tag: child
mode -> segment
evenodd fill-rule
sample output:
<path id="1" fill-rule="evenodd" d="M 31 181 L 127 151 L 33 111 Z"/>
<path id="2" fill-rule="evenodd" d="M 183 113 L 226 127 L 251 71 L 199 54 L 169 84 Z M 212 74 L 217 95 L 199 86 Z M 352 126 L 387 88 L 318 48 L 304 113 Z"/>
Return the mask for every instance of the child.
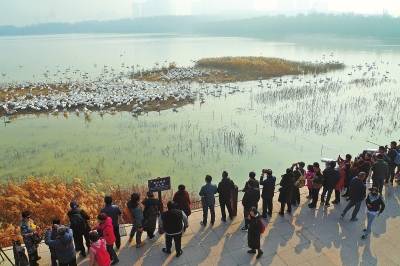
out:
<path id="1" fill-rule="evenodd" d="M 250 254 L 254 254 L 258 251 L 256 258 L 260 258 L 263 254 L 263 252 L 260 248 L 261 228 L 263 225 L 261 219 L 261 217 L 258 212 L 256 207 L 252 207 L 250 210 L 249 218 L 248 239 L 248 245 L 250 249 L 248 252 Z"/>
<path id="2" fill-rule="evenodd" d="M 383 211 L 385 208 L 385 204 L 382 198 L 383 197 L 378 194 L 379 191 L 377 187 L 373 187 L 369 189 L 370 191 L 366 199 L 367 211 L 367 228 L 363 230 L 364 234 L 362 235 L 362 239 L 366 239 L 371 232 L 372 223 L 376 216 L 380 215 Z"/>
<path id="3" fill-rule="evenodd" d="M 99 222 L 98 227 L 97 225 L 97 230 L 104 239 L 106 242 L 106 247 L 109 254 L 113 262 L 112 263 L 113 265 L 119 262 L 119 260 L 116 253 L 113 248 L 116 238 L 114 232 L 112 221 L 113 220 L 104 213 L 100 213 L 97 218 Z"/>
<path id="4" fill-rule="evenodd" d="M 106 249 L 106 242 L 104 239 L 100 239 L 99 235 L 97 231 L 92 231 L 89 233 L 89 237 L 91 244 L 89 251 L 89 266 L 110 266 L 111 261 L 110 256 Z"/>

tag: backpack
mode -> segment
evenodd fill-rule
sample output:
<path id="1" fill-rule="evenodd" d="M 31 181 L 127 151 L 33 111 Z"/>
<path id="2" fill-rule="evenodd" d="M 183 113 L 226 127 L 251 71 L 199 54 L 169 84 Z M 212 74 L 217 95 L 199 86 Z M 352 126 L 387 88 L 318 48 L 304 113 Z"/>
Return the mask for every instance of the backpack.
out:
<path id="1" fill-rule="evenodd" d="M 397 165 L 400 165 L 400 150 L 394 150 L 396 151 L 396 155 L 394 159 L 394 163 Z"/>
<path id="2" fill-rule="evenodd" d="M 258 221 L 260 229 L 260 234 L 263 234 L 266 230 L 266 224 L 264 220 L 260 218 L 259 217 Z"/>
<path id="3" fill-rule="evenodd" d="M 71 229 L 76 231 L 83 232 L 85 228 L 85 222 L 86 222 L 82 216 L 81 213 L 72 213 L 70 216 L 70 227 Z"/>
<path id="4" fill-rule="evenodd" d="M 104 240 L 98 240 L 101 241 L 100 247 L 95 247 L 97 246 L 93 245 L 91 247 L 95 252 L 95 259 L 98 266 L 109 266 L 111 262 L 110 256 L 106 249 L 106 245 Z"/>
<path id="5" fill-rule="evenodd" d="M 295 183 L 295 185 L 297 188 L 301 188 L 305 186 L 305 179 L 304 175 L 301 175 Z"/>

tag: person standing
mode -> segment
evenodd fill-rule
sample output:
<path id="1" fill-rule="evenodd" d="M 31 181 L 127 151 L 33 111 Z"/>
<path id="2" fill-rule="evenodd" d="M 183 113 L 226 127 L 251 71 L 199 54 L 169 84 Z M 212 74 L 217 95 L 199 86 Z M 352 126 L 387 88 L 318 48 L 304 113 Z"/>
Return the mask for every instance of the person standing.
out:
<path id="1" fill-rule="evenodd" d="M 393 186 L 394 180 L 394 178 L 397 165 L 396 162 L 396 158 L 398 155 L 399 151 L 397 151 L 397 143 L 396 141 L 392 141 L 390 144 L 390 148 L 387 154 L 390 160 L 389 163 L 389 180 Z"/>
<path id="2" fill-rule="evenodd" d="M 178 190 L 174 195 L 173 200 L 177 205 L 178 209 L 182 210 L 186 215 L 188 218 L 191 214 L 191 203 L 189 194 L 186 190 L 185 186 L 182 184 L 178 186 Z"/>
<path id="3" fill-rule="evenodd" d="M 31 212 L 29 211 L 23 211 L 22 214 L 22 220 L 20 225 L 20 229 L 24 243 L 28 253 L 29 265 L 31 266 L 35 266 L 39 265 L 37 261 L 41 259 L 38 255 L 38 245 L 40 241 L 40 239 L 37 232 L 37 227 L 33 220 L 31 218 Z"/>
<path id="4" fill-rule="evenodd" d="M 372 176 L 373 186 L 378 188 L 379 193 L 382 195 L 383 186 L 386 179 L 388 178 L 389 174 L 389 167 L 387 163 L 385 162 L 382 154 L 378 154 L 376 162 L 372 165 Z"/>
<path id="5" fill-rule="evenodd" d="M 366 239 L 371 232 L 372 224 L 375 218 L 381 214 L 384 210 L 385 208 L 385 204 L 383 200 L 381 195 L 379 195 L 379 191 L 377 187 L 373 187 L 369 189 L 370 191 L 366 199 L 367 213 L 367 225 L 366 229 L 363 230 L 364 232 L 362 236 L 362 239 Z"/>
<path id="6" fill-rule="evenodd" d="M 98 232 L 94 230 L 89 233 L 89 239 L 90 237 L 91 245 L 89 251 L 89 266 L 109 266 L 111 265 L 111 261 L 109 253 L 107 251 L 106 246 L 106 242 L 102 237 L 101 239 L 98 233 Z"/>
<path id="7" fill-rule="evenodd" d="M 323 174 L 324 179 L 323 190 L 321 197 L 321 203 L 325 203 L 325 207 L 329 207 L 330 205 L 330 200 L 332 193 L 336 186 L 340 178 L 339 172 L 335 169 L 336 165 L 336 161 L 332 161 L 327 163 L 327 168 L 324 169 Z"/>
<path id="8" fill-rule="evenodd" d="M 307 172 L 306 170 L 305 177 L 306 183 L 308 190 L 308 194 L 307 199 L 311 199 L 312 197 L 312 191 L 313 185 L 312 181 L 314 177 L 315 174 L 313 170 L 313 165 L 308 165 L 307 168 Z"/>
<path id="9" fill-rule="evenodd" d="M 155 198 L 153 193 L 149 191 L 148 193 L 147 191 L 147 197 L 142 203 L 144 207 L 143 214 L 144 218 L 143 227 L 147 234 L 150 240 L 154 238 L 154 233 L 156 228 L 157 218 L 159 217 L 161 208 L 161 204 L 160 200 Z"/>
<path id="10" fill-rule="evenodd" d="M 119 219 L 122 213 L 120 209 L 117 205 L 111 204 L 114 202 L 113 201 L 111 196 L 107 196 L 104 198 L 105 206 L 101 211 L 101 213 L 105 213 L 106 215 L 112 219 L 113 228 L 115 237 L 116 238 L 115 243 L 116 248 L 119 249 L 121 244 L 121 238 L 119 228 Z"/>
<path id="11" fill-rule="evenodd" d="M 176 208 L 176 204 L 172 201 L 167 202 L 167 211 L 161 214 L 161 219 L 160 230 L 165 232 L 166 246 L 162 251 L 167 254 L 171 254 L 172 240 L 174 240 L 175 244 L 176 253 L 176 257 L 180 257 L 183 252 L 181 248 L 181 241 L 182 235 L 188 226 L 188 221 L 186 216 L 183 211 Z"/>
<path id="12" fill-rule="evenodd" d="M 262 223 L 261 218 L 258 212 L 256 207 L 252 207 L 249 212 L 249 219 L 248 240 L 248 245 L 250 249 L 248 252 L 250 254 L 255 254 L 257 251 L 257 254 L 256 259 L 260 258 L 263 254 L 263 252 L 260 247 L 261 231 Z"/>
<path id="13" fill-rule="evenodd" d="M 86 257 L 86 251 L 85 247 L 83 243 L 83 238 L 85 238 L 87 248 L 91 247 L 90 246 L 89 233 L 90 229 L 88 221 L 91 220 L 89 216 L 84 210 L 80 209 L 78 204 L 76 201 L 72 201 L 70 204 L 71 209 L 69 210 L 68 215 L 70 223 L 70 228 L 72 229 L 75 246 L 76 251 L 80 251 L 80 255 L 83 257 Z"/>
<path id="14" fill-rule="evenodd" d="M 45 239 L 46 244 L 55 251 L 55 254 L 59 263 L 59 266 L 76 266 L 77 264 L 76 257 L 76 253 L 73 242 L 73 233 L 71 229 L 64 226 L 60 224 L 57 228 L 57 236 L 55 240 L 51 239 L 51 229 L 47 230 L 46 234 Z"/>
<path id="15" fill-rule="evenodd" d="M 127 206 L 131 214 L 131 215 L 133 222 L 132 227 L 128 241 L 130 243 L 135 235 L 136 233 L 136 247 L 139 248 L 142 246 L 141 235 L 142 237 L 143 227 L 143 223 L 144 217 L 143 212 L 140 206 L 140 194 L 136 193 L 133 193 L 130 200 L 128 201 Z"/>
<path id="16" fill-rule="evenodd" d="M 273 206 L 273 199 L 275 191 L 276 179 L 276 177 L 272 175 L 272 170 L 270 169 L 262 169 L 262 174 L 260 178 L 260 183 L 263 187 L 262 190 L 262 194 L 261 196 L 263 200 L 262 210 L 263 208 L 262 217 L 267 219 L 267 215 L 272 216 Z"/>
<path id="17" fill-rule="evenodd" d="M 350 208 L 354 207 L 353 213 L 350 221 L 357 221 L 357 215 L 361 206 L 361 204 L 365 197 L 366 193 L 366 187 L 364 183 L 364 181 L 366 177 L 366 173 L 364 172 L 360 172 L 357 177 L 352 180 L 350 184 L 349 191 L 349 202 L 348 204 L 343 211 L 341 215 L 341 219 L 343 219 Z"/>
<path id="18" fill-rule="evenodd" d="M 243 198 L 242 199 L 242 203 L 244 210 L 244 216 L 245 224 L 243 228 L 242 226 L 242 230 L 248 230 L 249 222 L 250 222 L 249 217 L 249 213 L 251 208 L 254 207 L 258 210 L 258 202 L 260 198 L 260 194 L 259 183 L 255 178 L 256 175 L 255 172 L 250 172 L 249 175 L 249 180 L 246 182 L 245 187 L 242 191 L 244 192 Z"/>
<path id="19" fill-rule="evenodd" d="M 228 211 L 229 218 L 232 220 L 233 218 L 232 204 L 231 200 L 232 198 L 232 193 L 235 189 L 235 185 L 233 181 L 228 177 L 228 172 L 224 171 L 222 173 L 222 179 L 219 183 L 218 186 L 217 191 L 219 194 L 219 200 L 221 211 L 222 218 L 220 219 L 224 222 L 226 222 L 226 217 L 225 206 Z"/>
<path id="20" fill-rule="evenodd" d="M 304 178 L 305 172 L 304 168 L 306 163 L 302 162 L 297 162 L 299 163 L 294 163 L 291 168 L 293 172 L 294 184 L 292 195 L 292 206 L 296 206 L 300 205 L 300 189 L 305 183 L 305 176 Z"/>
<path id="21" fill-rule="evenodd" d="M 107 251 L 109 254 L 112 261 L 111 265 L 117 264 L 119 261 L 118 257 L 113 247 L 115 243 L 116 238 L 115 238 L 113 225 L 111 217 L 109 217 L 104 213 L 100 213 L 97 217 L 99 223 L 97 227 L 97 231 L 98 231 L 100 236 L 106 241 L 106 247 Z"/>
<path id="22" fill-rule="evenodd" d="M 324 182 L 324 178 L 322 173 L 321 172 L 320 167 L 318 162 L 314 162 L 313 165 L 314 177 L 312 180 L 313 187 L 312 190 L 312 199 L 311 203 L 308 204 L 308 207 L 312 209 L 316 207 L 318 199 L 320 189 L 322 186 Z"/>
<path id="23" fill-rule="evenodd" d="M 282 178 L 280 182 L 280 186 L 281 186 L 279 190 L 280 191 L 278 200 L 281 204 L 279 215 L 283 216 L 284 214 L 285 205 L 287 205 L 287 211 L 290 215 L 291 211 L 291 209 L 292 203 L 291 205 L 294 183 L 294 179 L 292 169 L 288 168 Z"/>
<path id="24" fill-rule="evenodd" d="M 211 216 L 211 225 L 214 225 L 215 219 L 215 196 L 214 196 L 217 192 L 218 191 L 217 186 L 211 183 L 212 182 L 212 178 L 210 175 L 206 175 L 205 180 L 206 184 L 202 187 L 199 193 L 199 194 L 201 198 L 203 209 L 203 220 L 199 223 L 204 226 L 207 226 L 208 210 L 210 210 Z"/>
<path id="25" fill-rule="evenodd" d="M 352 157 L 350 154 L 346 154 L 344 159 L 343 160 L 339 154 L 338 161 L 338 162 L 340 169 L 345 173 L 343 173 L 345 178 L 344 179 L 344 188 L 346 188 L 346 192 L 343 196 L 347 197 L 349 189 L 349 185 L 351 181 L 351 180 L 357 173 L 354 172 L 358 171 L 353 166 Z M 337 199 L 336 190 L 335 192 L 335 200 L 338 204 L 340 201 L 340 199 L 336 200 Z"/>
<path id="26" fill-rule="evenodd" d="M 53 240 L 57 239 L 58 233 L 57 235 L 57 230 L 60 225 L 60 220 L 58 219 L 54 219 L 52 222 L 53 225 L 52 226 L 50 233 L 50 239 Z M 57 257 L 56 252 L 54 247 L 49 247 L 51 258 L 51 265 L 54 266 L 58 266 Z M 45 243 L 47 244 L 46 240 Z"/>

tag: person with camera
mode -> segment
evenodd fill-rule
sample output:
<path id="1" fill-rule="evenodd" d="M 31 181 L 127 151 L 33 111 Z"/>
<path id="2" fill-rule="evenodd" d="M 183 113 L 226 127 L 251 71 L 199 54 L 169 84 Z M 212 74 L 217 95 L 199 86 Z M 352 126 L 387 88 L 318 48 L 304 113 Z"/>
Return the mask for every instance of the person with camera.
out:
<path id="1" fill-rule="evenodd" d="M 38 233 L 38 228 L 34 222 L 31 218 L 31 212 L 27 210 L 22 212 L 22 219 L 20 227 L 20 229 L 24 243 L 28 253 L 29 265 L 31 266 L 35 266 L 39 265 L 37 261 L 41 259 L 38 255 L 38 246 L 41 241 L 41 238 Z"/>
<path id="2" fill-rule="evenodd" d="M 308 207 L 312 209 L 316 208 L 316 207 L 318 200 L 319 192 L 324 182 L 324 177 L 322 173 L 321 172 L 320 166 L 318 162 L 314 162 L 313 164 L 313 168 L 314 176 L 312 180 L 312 189 L 311 194 L 312 200 L 308 205 Z"/>
<path id="3" fill-rule="evenodd" d="M 272 175 L 272 170 L 270 169 L 262 169 L 262 174 L 260 178 L 260 185 L 264 186 L 263 187 L 262 190 L 262 194 L 261 196 L 263 200 L 262 207 L 262 217 L 267 219 L 267 215 L 271 217 L 272 216 L 273 206 L 273 199 L 275 191 L 276 179 L 276 177 Z"/>
<path id="4" fill-rule="evenodd" d="M 232 198 L 232 193 L 235 189 L 235 185 L 233 181 L 228 177 L 228 172 L 224 171 L 222 173 L 222 180 L 219 182 L 217 190 L 219 194 L 219 200 L 222 218 L 220 219 L 224 222 L 226 222 L 226 217 L 225 206 L 228 211 L 229 218 L 232 220 L 233 218 L 233 213 L 231 200 Z"/>
<path id="5" fill-rule="evenodd" d="M 305 176 L 304 178 L 305 172 L 304 168 L 306 163 L 302 162 L 298 162 L 293 164 L 292 163 L 291 169 L 293 172 L 294 184 L 292 196 L 292 206 L 296 206 L 300 205 L 300 188 L 302 188 L 305 184 Z"/>
<path id="6" fill-rule="evenodd" d="M 55 239 L 52 239 L 52 229 L 49 228 L 46 232 L 45 239 L 46 244 L 51 248 L 54 249 L 55 255 L 57 258 L 59 266 L 76 266 L 77 264 L 76 257 L 76 253 L 73 241 L 73 233 L 71 229 L 65 226 L 61 225 L 52 225 L 56 228 L 57 234 Z"/>

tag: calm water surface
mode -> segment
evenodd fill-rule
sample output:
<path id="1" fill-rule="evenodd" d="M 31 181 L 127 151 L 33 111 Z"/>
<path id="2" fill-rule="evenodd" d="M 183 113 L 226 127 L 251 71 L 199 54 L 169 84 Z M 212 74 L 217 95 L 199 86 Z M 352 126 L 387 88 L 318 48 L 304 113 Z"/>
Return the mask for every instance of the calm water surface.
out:
<path id="1" fill-rule="evenodd" d="M 192 190 L 197 190 L 205 175 L 209 174 L 218 179 L 222 170 L 227 169 L 238 184 L 243 184 L 250 170 L 258 172 L 263 168 L 272 168 L 278 177 L 291 162 L 302 160 L 310 163 L 324 157 L 334 158 L 339 154 L 350 152 L 354 154 L 364 148 L 374 147 L 367 140 L 383 143 L 400 138 L 399 111 L 400 93 L 398 81 L 400 74 L 400 48 L 395 44 L 387 45 L 383 42 L 370 40 L 348 40 L 332 38 L 323 42 L 291 40 L 272 41 L 238 38 L 191 37 L 150 35 L 63 35 L 55 36 L 0 38 L 0 83 L 17 82 L 64 78 L 61 74 L 68 68 L 81 70 L 95 77 L 105 64 L 121 71 L 133 65 L 137 68 L 154 66 L 156 62 L 174 61 L 181 65 L 191 65 L 193 60 L 210 56 L 233 56 L 246 55 L 282 57 L 288 59 L 313 61 L 322 59 L 343 61 L 347 66 L 345 70 L 315 77 L 305 76 L 295 80 L 291 77 L 283 78 L 281 87 L 274 81 L 252 82 L 230 84 L 239 87 L 240 91 L 233 93 L 230 88 L 222 88 L 221 97 L 212 96 L 215 87 L 192 85 L 194 90 L 207 94 L 205 103 L 196 102 L 179 109 L 177 113 L 170 111 L 154 112 L 135 118 L 126 112 L 103 116 L 93 113 L 89 120 L 71 113 L 67 118 L 62 115 L 34 115 L 20 116 L 8 124 L 0 125 L 0 179 L 5 180 L 10 177 L 37 176 L 60 176 L 67 179 L 78 176 L 90 181 L 110 180 L 119 184 L 145 183 L 149 177 L 171 175 L 175 186 L 183 182 Z M 60 74 L 46 78 L 42 74 L 47 71 Z M 361 65 L 360 70 L 351 67 Z M 374 67 L 368 71 L 368 66 Z"/>

